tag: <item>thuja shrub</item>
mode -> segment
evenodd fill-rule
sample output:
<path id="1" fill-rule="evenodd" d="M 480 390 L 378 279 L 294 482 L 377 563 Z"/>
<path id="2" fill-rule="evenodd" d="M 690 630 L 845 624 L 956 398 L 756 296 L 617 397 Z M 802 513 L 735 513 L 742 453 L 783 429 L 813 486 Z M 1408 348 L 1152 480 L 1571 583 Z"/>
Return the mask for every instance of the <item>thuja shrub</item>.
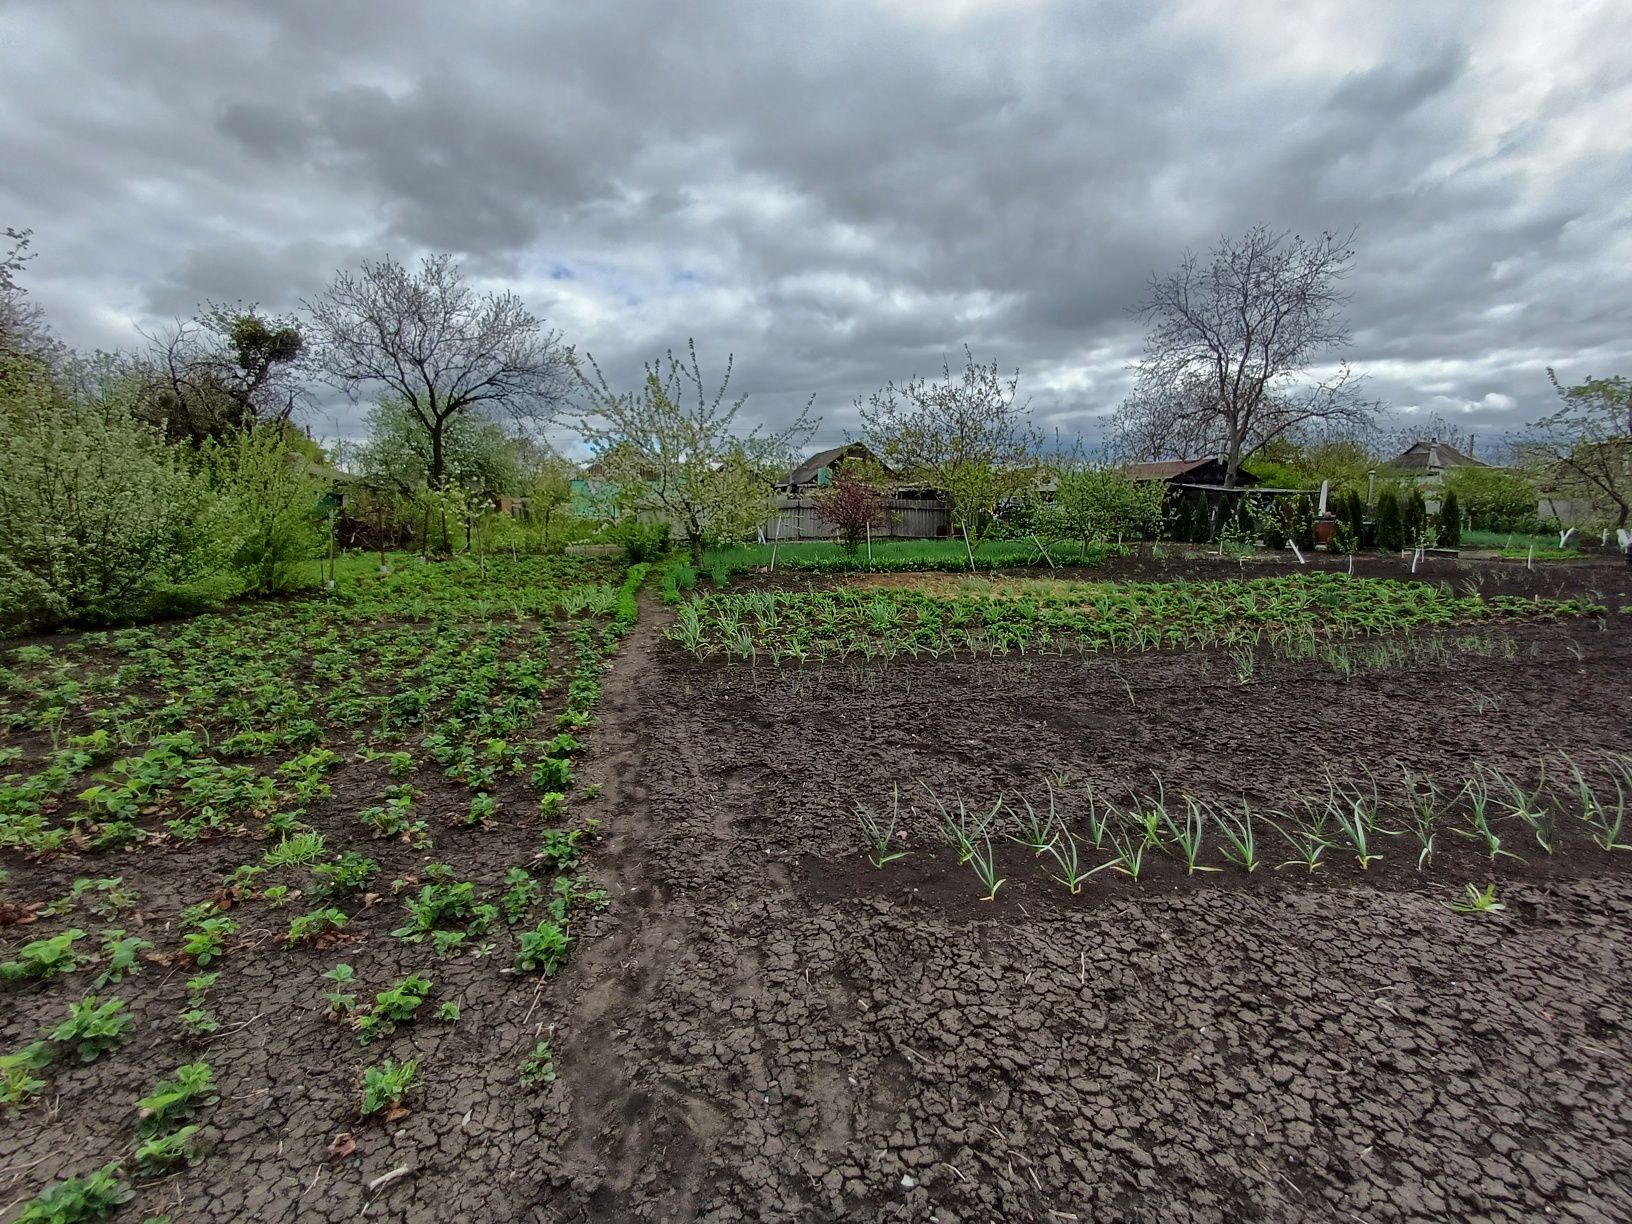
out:
<path id="1" fill-rule="evenodd" d="M 1439 510 L 1437 522 L 1439 541 L 1442 546 L 1453 548 L 1460 546 L 1462 532 L 1461 507 L 1454 490 L 1447 490 Z"/>
<path id="2" fill-rule="evenodd" d="M 1398 552 L 1404 548 L 1404 524 L 1398 499 L 1394 493 L 1384 490 L 1378 496 L 1375 514 L 1377 548 L 1386 552 Z"/>

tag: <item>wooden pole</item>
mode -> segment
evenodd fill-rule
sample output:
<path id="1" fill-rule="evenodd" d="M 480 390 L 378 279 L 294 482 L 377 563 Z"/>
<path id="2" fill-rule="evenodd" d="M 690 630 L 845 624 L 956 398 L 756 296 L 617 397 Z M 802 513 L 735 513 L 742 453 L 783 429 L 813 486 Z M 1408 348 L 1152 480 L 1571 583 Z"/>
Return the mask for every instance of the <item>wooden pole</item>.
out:
<path id="1" fill-rule="evenodd" d="M 965 541 L 971 573 L 975 572 L 975 566 L 972 551 L 972 547 L 966 525 L 961 527 Z"/>

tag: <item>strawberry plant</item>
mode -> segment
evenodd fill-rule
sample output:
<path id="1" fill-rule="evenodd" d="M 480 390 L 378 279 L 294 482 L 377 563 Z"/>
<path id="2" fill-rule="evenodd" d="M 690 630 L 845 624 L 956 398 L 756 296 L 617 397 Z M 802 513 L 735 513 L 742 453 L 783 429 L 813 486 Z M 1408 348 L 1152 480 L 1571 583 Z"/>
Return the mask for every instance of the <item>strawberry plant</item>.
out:
<path id="1" fill-rule="evenodd" d="M 190 1119 L 202 1108 L 218 1101 L 209 1064 L 202 1062 L 192 1062 L 177 1067 L 174 1080 L 161 1082 L 152 1093 L 138 1101 L 139 1127 L 143 1133 L 153 1134 L 165 1132 Z"/>
<path id="2" fill-rule="evenodd" d="M 365 1118 L 384 1111 L 388 1121 L 400 1115 L 398 1111 L 405 1112 L 402 1103 L 415 1078 L 419 1065 L 419 1059 L 413 1059 L 401 1064 L 387 1058 L 379 1064 L 365 1069 L 363 1077 L 361 1113 Z"/>
<path id="3" fill-rule="evenodd" d="M 539 972 L 552 977 L 564 964 L 570 939 L 561 925 L 546 918 L 532 931 L 521 932 L 516 967 L 519 972 Z"/>
<path id="4" fill-rule="evenodd" d="M 125 1003 L 117 998 L 99 1002 L 96 996 L 87 996 L 77 1004 L 71 1004 L 69 1018 L 52 1031 L 49 1039 L 57 1044 L 73 1046 L 81 1062 L 93 1062 L 122 1043 L 128 1036 L 131 1020 L 125 1012 Z"/>
<path id="5" fill-rule="evenodd" d="M 151 942 L 136 936 L 127 936 L 123 930 L 108 930 L 103 933 L 104 942 L 101 950 L 103 969 L 93 984 L 97 990 L 107 985 L 120 983 L 126 976 L 140 973 L 140 966 L 137 959 L 141 952 L 151 950 L 154 946 Z"/>
<path id="6" fill-rule="evenodd" d="M 19 1109 L 29 1104 L 46 1084 L 34 1074 L 48 1067 L 54 1055 L 47 1041 L 33 1041 L 15 1053 L 0 1056 L 0 1100 L 13 1108 Z"/>
<path id="7" fill-rule="evenodd" d="M 0 980 L 13 982 L 27 980 L 48 980 L 74 970 L 81 963 L 72 946 L 86 934 L 75 927 L 55 936 L 27 943 L 19 952 L 15 960 L 0 963 Z"/>
<path id="8" fill-rule="evenodd" d="M 378 995 L 373 1008 L 354 1015 L 352 1023 L 360 1042 L 365 1045 L 380 1036 L 387 1035 L 399 1024 L 409 1022 L 428 996 L 432 986 L 431 980 L 421 975 L 411 974 Z"/>
<path id="9" fill-rule="evenodd" d="M 285 939 L 286 947 L 300 942 L 310 947 L 328 946 L 334 942 L 334 938 L 348 923 L 347 915 L 334 907 L 326 907 L 295 918 L 291 923 Z"/>
<path id="10" fill-rule="evenodd" d="M 197 918 L 192 924 L 192 928 L 183 937 L 183 953 L 200 967 L 206 966 L 222 955 L 226 938 L 237 933 L 239 929 L 235 920 L 222 916 Z"/>
<path id="11" fill-rule="evenodd" d="M 120 1163 L 115 1160 L 82 1177 L 70 1177 L 49 1187 L 30 1203 L 17 1218 L 17 1224 L 79 1224 L 106 1219 L 134 1195 L 134 1190 L 120 1179 Z"/>
<path id="12" fill-rule="evenodd" d="M 552 1082 L 556 1079 L 553 1051 L 548 1040 L 540 1040 L 520 1067 L 520 1078 L 523 1085 L 530 1087 L 543 1083 Z"/>
<path id="13" fill-rule="evenodd" d="M 354 969 L 348 964 L 340 963 L 322 975 L 334 987 L 322 995 L 326 1005 L 328 1016 L 332 1019 L 339 1019 L 354 1010 L 356 1002 L 355 996 L 345 991 L 345 987 L 350 985 L 355 979 Z"/>

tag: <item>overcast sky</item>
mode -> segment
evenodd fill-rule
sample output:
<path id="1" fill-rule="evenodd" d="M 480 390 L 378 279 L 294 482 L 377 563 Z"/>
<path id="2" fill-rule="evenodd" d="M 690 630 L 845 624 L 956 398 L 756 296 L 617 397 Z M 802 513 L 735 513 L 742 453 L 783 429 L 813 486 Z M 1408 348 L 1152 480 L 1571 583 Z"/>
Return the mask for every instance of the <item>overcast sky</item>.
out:
<path id="1" fill-rule="evenodd" d="M 1493 436 L 1548 409 L 1547 364 L 1569 380 L 1632 370 L 1632 11 L 1626 0 L 1346 0 L 1285 3 L 891 0 L 849 3 L 431 3 L 11 0 L 0 7 L 0 226 L 32 227 L 39 255 L 25 280 L 61 338 L 78 347 L 132 345 L 138 328 L 192 313 L 205 298 L 290 310 L 359 258 L 453 251 L 476 278 L 511 288 L 617 378 L 695 335 L 706 369 L 733 353 L 752 414 L 780 420 L 815 393 L 825 442 L 853 427 L 852 401 L 887 380 L 933 370 L 964 344 L 1012 369 L 1048 428 L 1087 429 L 1121 399 L 1143 330 L 1127 310 L 1183 253 L 1259 222 L 1307 233 L 1358 226 L 1351 357 L 1381 399 Z M 356 433 L 356 408 L 310 422 L 318 436 Z"/>

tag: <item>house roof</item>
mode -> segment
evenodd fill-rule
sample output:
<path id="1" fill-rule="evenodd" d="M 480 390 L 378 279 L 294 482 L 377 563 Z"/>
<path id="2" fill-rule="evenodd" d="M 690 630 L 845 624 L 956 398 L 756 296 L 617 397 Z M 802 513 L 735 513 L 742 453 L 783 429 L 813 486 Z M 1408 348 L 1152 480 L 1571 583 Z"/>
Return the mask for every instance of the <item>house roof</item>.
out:
<path id="1" fill-rule="evenodd" d="M 821 469 L 831 467 L 840 460 L 847 457 L 860 457 L 876 459 L 870 449 L 860 442 L 851 442 L 812 454 L 776 483 L 785 486 L 801 485 L 815 482 Z"/>
<path id="2" fill-rule="evenodd" d="M 1173 481 L 1199 473 L 1208 468 L 1222 469 L 1224 465 L 1216 456 L 1202 458 L 1129 464 L 1123 470 L 1125 476 L 1132 481 L 1158 480 Z M 1257 484 L 1257 480 L 1244 470 L 1240 470 L 1236 478 L 1239 485 Z"/>
<path id="3" fill-rule="evenodd" d="M 1416 442 L 1400 455 L 1388 462 L 1385 466 L 1396 470 L 1430 472 L 1459 467 L 1483 467 L 1488 466 L 1481 461 L 1464 454 L 1450 444 L 1432 439 Z"/>

